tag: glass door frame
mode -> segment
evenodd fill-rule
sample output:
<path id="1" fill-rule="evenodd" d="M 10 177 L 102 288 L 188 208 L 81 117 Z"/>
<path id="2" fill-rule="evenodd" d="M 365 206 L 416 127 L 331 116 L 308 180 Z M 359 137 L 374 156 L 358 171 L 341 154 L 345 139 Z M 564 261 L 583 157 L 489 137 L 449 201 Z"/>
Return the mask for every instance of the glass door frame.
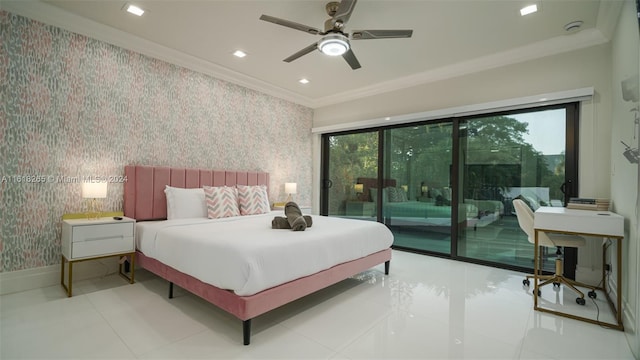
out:
<path id="1" fill-rule="evenodd" d="M 328 191 L 326 175 L 329 169 L 329 137 L 365 132 L 378 132 L 378 180 L 380 184 L 384 176 L 384 130 L 395 128 L 433 124 L 444 122 L 451 122 L 453 127 L 452 132 L 452 166 L 451 181 L 455 188 L 452 192 L 451 249 L 450 254 L 392 246 L 400 250 L 453 259 L 473 263 L 529 273 L 532 269 L 461 256 L 458 255 L 458 208 L 460 192 L 460 122 L 492 116 L 505 116 L 523 113 L 565 108 L 565 123 L 565 168 L 564 203 L 566 204 L 570 197 L 578 196 L 579 192 L 578 172 L 579 156 L 579 132 L 580 102 L 569 102 L 557 104 L 514 109 L 505 111 L 487 112 L 467 116 L 455 117 L 446 117 L 438 119 L 417 121 L 407 123 L 322 134 L 321 147 L 321 170 L 320 215 L 326 215 L 328 211 Z M 571 278 L 575 278 L 575 265 L 577 261 L 577 248 L 566 248 L 564 252 L 565 275 Z M 377 221 L 382 223 L 382 201 L 378 201 L 376 205 Z M 382 186 L 378 186 L 378 200 L 382 195 Z"/>

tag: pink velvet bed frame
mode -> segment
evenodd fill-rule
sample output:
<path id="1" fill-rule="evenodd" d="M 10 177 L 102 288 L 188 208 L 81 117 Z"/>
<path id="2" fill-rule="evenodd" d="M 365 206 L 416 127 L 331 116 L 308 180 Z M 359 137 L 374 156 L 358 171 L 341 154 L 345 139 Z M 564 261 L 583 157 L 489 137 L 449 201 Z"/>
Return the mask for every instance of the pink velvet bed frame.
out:
<path id="1" fill-rule="evenodd" d="M 145 255 L 138 250 L 136 254 L 136 263 L 140 266 L 170 282 L 170 297 L 172 297 L 173 283 L 208 301 L 243 321 L 243 340 L 245 345 L 250 344 L 251 319 L 283 305 L 348 278 L 377 265 L 385 263 L 385 274 L 388 274 L 391 255 L 391 249 L 387 249 L 368 256 L 338 265 L 320 272 L 271 288 L 250 296 L 239 296 L 232 292 L 205 283 Z M 269 185 L 269 174 L 262 172 L 222 171 L 130 165 L 125 167 L 125 175 L 127 179 L 124 190 L 124 215 L 140 221 L 166 219 L 166 200 L 164 189 L 166 185 L 187 188 L 196 188 L 204 186 Z"/>

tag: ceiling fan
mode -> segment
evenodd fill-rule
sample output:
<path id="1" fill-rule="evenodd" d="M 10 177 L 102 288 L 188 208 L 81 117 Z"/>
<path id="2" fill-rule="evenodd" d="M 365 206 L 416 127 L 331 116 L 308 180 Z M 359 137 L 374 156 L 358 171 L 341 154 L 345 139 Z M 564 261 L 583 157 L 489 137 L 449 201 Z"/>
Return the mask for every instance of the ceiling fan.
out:
<path id="1" fill-rule="evenodd" d="M 354 9 L 357 0 L 343 0 L 340 3 L 335 1 L 327 3 L 326 8 L 327 14 L 332 17 L 325 21 L 324 27 L 324 31 L 309 26 L 263 14 L 259 19 L 305 32 L 314 35 L 320 35 L 323 37 L 317 42 L 313 43 L 283 60 L 286 62 L 291 62 L 317 49 L 326 55 L 335 56 L 342 56 L 354 71 L 361 66 L 350 46 L 349 40 L 383 39 L 396 38 L 411 38 L 413 30 L 355 30 L 350 34 L 343 31 Z"/>

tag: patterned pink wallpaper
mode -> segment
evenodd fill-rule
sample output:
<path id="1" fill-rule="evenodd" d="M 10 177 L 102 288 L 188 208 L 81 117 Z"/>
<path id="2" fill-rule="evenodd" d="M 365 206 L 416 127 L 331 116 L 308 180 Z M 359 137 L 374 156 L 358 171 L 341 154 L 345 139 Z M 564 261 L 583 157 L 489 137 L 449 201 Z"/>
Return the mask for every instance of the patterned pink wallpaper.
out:
<path id="1" fill-rule="evenodd" d="M 298 182 L 298 203 L 311 204 L 311 140 L 312 110 L 308 108 L 92 39 L 0 10 L 0 235 L 1 271 L 5 272 L 57 264 L 60 260 L 60 218 L 65 213 L 84 211 L 79 181 L 84 177 L 100 177 L 109 180 L 108 196 L 104 203 L 104 210 L 122 210 L 122 177 L 125 164 L 139 164 L 239 170 L 257 170 L 271 172 L 270 201 L 284 200 L 284 182 Z"/>

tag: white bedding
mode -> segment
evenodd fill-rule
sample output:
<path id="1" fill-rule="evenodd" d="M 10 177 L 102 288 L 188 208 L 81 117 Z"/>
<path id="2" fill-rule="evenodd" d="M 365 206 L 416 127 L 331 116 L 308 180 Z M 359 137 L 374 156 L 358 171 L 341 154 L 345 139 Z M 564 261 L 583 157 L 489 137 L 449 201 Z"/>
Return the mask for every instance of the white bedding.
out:
<path id="1" fill-rule="evenodd" d="M 394 237 L 385 225 L 375 222 L 320 216 L 313 216 L 313 226 L 303 231 L 280 230 L 271 229 L 271 221 L 276 214 L 282 216 L 282 211 L 268 214 L 241 216 L 217 219 L 181 219 L 136 223 L 136 237 L 137 249 L 146 255 L 204 282 L 223 289 L 229 289 L 241 296 L 248 296 L 295 279 L 313 274 L 339 264 L 366 256 L 390 247 Z"/>

